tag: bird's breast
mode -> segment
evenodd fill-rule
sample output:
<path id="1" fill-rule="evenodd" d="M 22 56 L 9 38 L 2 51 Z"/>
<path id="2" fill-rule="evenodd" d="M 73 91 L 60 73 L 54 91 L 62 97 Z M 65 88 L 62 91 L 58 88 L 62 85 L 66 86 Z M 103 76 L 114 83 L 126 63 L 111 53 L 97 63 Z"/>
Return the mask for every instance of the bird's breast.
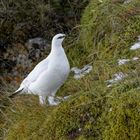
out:
<path id="1" fill-rule="evenodd" d="M 65 54 L 64 55 L 60 55 L 52 58 L 51 61 L 52 62 L 48 64 L 50 64 L 50 69 L 58 71 L 58 70 L 62 72 L 60 73 L 64 73 L 62 74 L 67 73 L 70 71 L 70 66 L 67 58 Z"/>
<path id="2" fill-rule="evenodd" d="M 66 61 L 62 60 L 62 61 L 56 63 L 52 66 L 50 68 L 51 71 L 58 73 L 62 75 L 65 75 L 69 73 L 70 69 L 69 63 Z"/>

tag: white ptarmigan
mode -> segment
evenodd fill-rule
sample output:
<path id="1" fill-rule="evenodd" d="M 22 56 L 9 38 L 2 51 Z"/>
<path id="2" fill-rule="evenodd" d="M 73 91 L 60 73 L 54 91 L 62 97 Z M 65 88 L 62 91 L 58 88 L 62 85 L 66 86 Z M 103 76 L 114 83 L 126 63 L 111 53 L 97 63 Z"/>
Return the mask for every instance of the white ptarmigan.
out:
<path id="1" fill-rule="evenodd" d="M 52 40 L 51 49 L 51 51 L 47 58 L 43 60 L 35 66 L 35 67 L 29 74 L 22 82 L 19 88 L 15 92 L 15 93 L 11 95 L 11 97 L 17 94 L 27 93 L 28 94 L 34 94 L 39 96 L 40 105 L 41 104 L 45 104 L 46 97 L 48 97 L 49 104 L 52 105 L 57 105 L 57 102 L 54 101 L 54 97 L 58 89 L 63 85 L 67 78 L 69 74 L 70 70 L 70 66 L 66 55 L 62 46 L 62 43 L 65 37 L 65 34 L 60 34 L 62 33 L 55 35 Z"/>

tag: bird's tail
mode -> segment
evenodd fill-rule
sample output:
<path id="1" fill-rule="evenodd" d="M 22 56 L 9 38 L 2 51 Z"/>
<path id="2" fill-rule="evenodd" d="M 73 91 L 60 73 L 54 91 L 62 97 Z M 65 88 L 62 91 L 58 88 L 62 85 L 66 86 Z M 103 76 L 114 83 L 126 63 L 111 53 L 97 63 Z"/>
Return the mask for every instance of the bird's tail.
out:
<path id="1" fill-rule="evenodd" d="M 18 94 L 23 91 L 24 88 L 19 88 L 19 89 L 14 92 L 14 93 L 9 96 L 9 98 L 13 98 Z"/>

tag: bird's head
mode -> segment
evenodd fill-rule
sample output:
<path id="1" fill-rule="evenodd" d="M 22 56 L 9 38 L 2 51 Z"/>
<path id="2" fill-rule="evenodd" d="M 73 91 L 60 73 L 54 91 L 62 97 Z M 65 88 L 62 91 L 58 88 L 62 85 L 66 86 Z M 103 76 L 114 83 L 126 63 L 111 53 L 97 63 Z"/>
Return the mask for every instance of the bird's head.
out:
<path id="1" fill-rule="evenodd" d="M 61 46 L 64 39 L 66 35 L 61 33 L 60 33 L 56 35 L 55 35 L 52 40 L 52 45 L 59 46 Z"/>

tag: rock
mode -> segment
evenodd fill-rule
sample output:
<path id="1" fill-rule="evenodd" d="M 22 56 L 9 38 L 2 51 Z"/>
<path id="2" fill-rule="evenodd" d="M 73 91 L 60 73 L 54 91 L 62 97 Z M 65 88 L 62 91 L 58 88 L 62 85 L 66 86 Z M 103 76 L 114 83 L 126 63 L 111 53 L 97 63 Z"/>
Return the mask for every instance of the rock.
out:
<path id="1" fill-rule="evenodd" d="M 25 44 L 29 52 L 28 53 L 28 59 L 32 59 L 30 60 L 35 61 L 37 60 L 43 55 L 45 50 L 48 50 L 49 52 L 50 48 L 50 44 L 47 43 L 48 41 L 40 37 L 36 37 L 36 38 L 29 39 Z"/>
<path id="2" fill-rule="evenodd" d="M 71 70 L 71 72 L 74 72 L 74 77 L 75 79 L 79 79 L 83 77 L 92 70 L 92 66 L 90 65 L 85 65 L 82 69 L 76 68 L 78 67 L 73 67 Z"/>
<path id="3" fill-rule="evenodd" d="M 31 48 L 43 50 L 47 48 L 50 48 L 50 45 L 46 42 L 48 41 L 40 37 L 36 37 L 36 38 L 29 39 L 26 43 L 27 44 L 25 44 L 30 51 Z"/>
<path id="4" fill-rule="evenodd" d="M 121 81 L 126 77 L 127 77 L 127 74 L 124 74 L 123 72 L 119 72 L 114 74 L 112 79 L 105 81 L 108 83 L 107 87 L 111 87 L 113 83 L 114 84 L 117 83 Z"/>
<path id="5" fill-rule="evenodd" d="M 14 61 L 7 59 L 1 59 L 0 57 L 0 71 L 3 72 L 1 71 L 6 69 L 9 73 L 11 71 L 12 67 L 16 65 L 16 61 Z"/>
<path id="6" fill-rule="evenodd" d="M 8 47 L 10 48 L 6 49 L 6 52 L 3 52 L 3 56 L 0 60 L 0 65 L 2 73 L 3 71 L 2 78 L 5 80 L 9 82 L 7 83 L 14 83 L 14 85 L 16 80 L 17 84 L 19 82 L 26 76 L 39 61 L 46 57 L 47 57 L 48 51 L 49 53 L 50 46 L 45 39 L 38 37 L 36 38 L 30 39 L 23 45 L 19 43 L 14 44 L 12 48 Z"/>
<path id="7" fill-rule="evenodd" d="M 118 59 L 118 65 L 123 65 L 130 61 L 130 59 Z"/>
<path id="8" fill-rule="evenodd" d="M 127 4 L 133 1 L 131 0 L 125 0 L 124 3 L 125 4 Z"/>

